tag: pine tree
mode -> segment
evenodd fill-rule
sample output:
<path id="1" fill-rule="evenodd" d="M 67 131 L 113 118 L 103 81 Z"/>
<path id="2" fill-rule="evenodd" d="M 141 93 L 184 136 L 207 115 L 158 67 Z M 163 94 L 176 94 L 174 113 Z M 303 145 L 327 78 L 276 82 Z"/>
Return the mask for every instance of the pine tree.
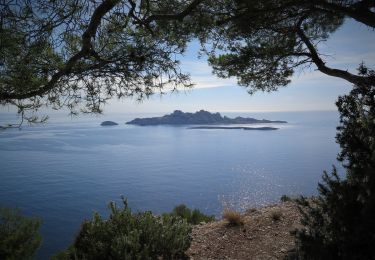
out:
<path id="1" fill-rule="evenodd" d="M 340 144 L 341 150 L 337 158 L 343 164 L 346 176 L 340 178 L 335 166 L 330 174 L 324 171 L 323 182 L 318 185 L 319 196 L 311 201 L 303 198 L 299 201 L 302 214 L 302 223 L 304 227 L 296 232 L 297 250 L 297 258 L 302 259 L 375 259 L 374 249 L 375 241 L 375 82 L 368 81 L 366 85 L 354 86 L 353 90 L 347 95 L 339 97 L 336 104 L 340 113 L 340 125 L 337 129 L 336 141 Z M 368 76 L 375 75 L 374 71 L 368 69 L 362 64 L 359 69 L 359 74 Z"/>

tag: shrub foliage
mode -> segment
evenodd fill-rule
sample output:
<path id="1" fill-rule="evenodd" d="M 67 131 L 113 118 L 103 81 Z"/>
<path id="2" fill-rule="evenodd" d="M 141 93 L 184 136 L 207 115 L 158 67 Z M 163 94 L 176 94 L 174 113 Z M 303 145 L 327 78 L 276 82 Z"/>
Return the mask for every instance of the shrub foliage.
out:
<path id="1" fill-rule="evenodd" d="M 110 203 L 109 207 L 111 211 L 109 218 L 106 220 L 96 213 L 91 220 L 84 222 L 72 246 L 67 250 L 56 255 L 54 259 L 156 259 L 160 258 L 167 259 L 179 259 L 184 258 L 184 252 L 189 248 L 191 240 L 191 225 L 185 220 L 177 216 L 170 214 L 165 214 L 161 216 L 154 215 L 149 211 L 136 213 L 132 213 L 125 199 L 123 199 L 124 208 L 118 208 L 115 203 Z"/>
<path id="2" fill-rule="evenodd" d="M 336 138 L 342 149 L 337 158 L 343 163 L 346 173 L 345 178 L 340 178 L 335 166 L 330 174 L 324 171 L 323 182 L 318 187 L 319 195 L 314 201 L 309 201 L 303 198 L 299 201 L 303 215 L 302 220 L 304 228 L 296 232 L 297 244 L 297 257 L 301 259 L 375 259 L 374 249 L 375 241 L 375 82 L 368 82 L 368 84 L 354 87 L 352 91 L 347 95 L 338 98 L 337 104 L 340 114 L 340 124 Z M 374 71 L 369 70 L 362 65 L 359 70 L 361 74 L 375 75 Z"/>
<path id="3" fill-rule="evenodd" d="M 286 202 L 294 200 L 290 197 L 284 194 L 284 195 L 281 196 L 280 199 L 281 202 Z"/>
<path id="4" fill-rule="evenodd" d="M 42 222 L 38 219 L 29 218 L 21 215 L 18 209 L 0 208 L 0 259 L 31 259 L 38 248 L 40 247 L 42 239 L 39 233 L 39 228 Z"/>
<path id="5" fill-rule="evenodd" d="M 182 204 L 175 207 L 172 212 L 171 215 L 180 217 L 184 219 L 189 223 L 194 225 L 198 224 L 202 222 L 210 222 L 215 220 L 215 216 L 211 215 L 206 215 L 201 212 L 197 209 L 192 210 L 187 207 L 186 205 Z"/>

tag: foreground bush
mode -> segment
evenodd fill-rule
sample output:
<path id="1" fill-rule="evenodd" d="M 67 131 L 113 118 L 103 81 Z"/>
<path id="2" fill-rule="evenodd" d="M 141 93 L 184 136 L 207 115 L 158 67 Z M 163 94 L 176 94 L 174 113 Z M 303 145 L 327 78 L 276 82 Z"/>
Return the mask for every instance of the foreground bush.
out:
<path id="1" fill-rule="evenodd" d="M 336 138 L 341 148 L 338 158 L 342 162 L 346 172 L 345 178 L 340 178 L 335 167 L 330 175 L 324 171 L 323 181 L 319 186 L 319 196 L 314 200 L 310 201 L 303 198 L 299 201 L 303 215 L 302 220 L 304 227 L 296 232 L 297 246 L 294 258 L 303 259 L 375 259 L 375 133 L 375 82 L 370 82 L 364 86 L 355 86 L 349 95 L 340 97 L 337 103 L 340 114 L 340 124 Z M 360 70 L 362 74 L 375 76 L 375 72 L 361 66 Z"/>
<path id="2" fill-rule="evenodd" d="M 38 248 L 40 247 L 42 239 L 39 233 L 39 228 L 42 222 L 38 219 L 29 218 L 22 216 L 20 212 L 16 209 L 0 208 L 0 259 L 31 259 Z"/>
<path id="3" fill-rule="evenodd" d="M 184 257 L 184 252 L 189 248 L 191 240 L 191 227 L 186 220 L 170 214 L 166 214 L 162 216 L 155 216 L 149 211 L 138 213 L 132 213 L 128 205 L 126 200 L 123 200 L 124 208 L 119 210 L 113 202 L 109 204 L 111 212 L 109 219 L 105 220 L 98 214 L 94 214 L 92 220 L 84 222 L 77 236 L 73 245 L 67 250 L 56 255 L 54 259 L 157 259 L 161 257 L 164 259 L 180 259 Z"/>
<path id="4" fill-rule="evenodd" d="M 202 222 L 211 222 L 215 220 L 215 216 L 211 215 L 206 215 L 201 212 L 198 209 L 190 210 L 186 205 L 182 204 L 177 206 L 173 209 L 173 210 L 171 214 L 182 218 L 186 220 L 189 223 L 194 225 L 198 224 Z"/>

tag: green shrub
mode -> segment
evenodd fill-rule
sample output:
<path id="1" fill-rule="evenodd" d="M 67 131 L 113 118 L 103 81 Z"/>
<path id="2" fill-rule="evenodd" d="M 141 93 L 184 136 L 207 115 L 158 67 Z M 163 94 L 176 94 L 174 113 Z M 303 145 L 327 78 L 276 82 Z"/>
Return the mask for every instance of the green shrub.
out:
<path id="1" fill-rule="evenodd" d="M 149 211 L 137 213 L 132 213 L 128 205 L 126 200 L 123 200 L 124 208 L 119 210 L 113 202 L 109 205 L 111 212 L 109 218 L 105 221 L 99 214 L 95 213 L 92 219 L 83 223 L 73 245 L 64 252 L 58 253 L 54 259 L 157 259 L 161 257 L 164 259 L 180 259 L 184 257 L 184 252 L 189 248 L 191 240 L 191 226 L 183 218 L 169 214 L 165 214 L 161 216 L 155 216 Z"/>
<path id="2" fill-rule="evenodd" d="M 41 245 L 41 237 L 39 233 L 39 228 L 41 224 L 41 220 L 37 219 L 30 218 L 22 216 L 18 209 L 14 209 L 4 208 L 0 208 L 0 259 L 31 259 L 36 251 Z"/>
<path id="3" fill-rule="evenodd" d="M 280 199 L 281 202 L 285 202 L 292 201 L 292 198 L 286 195 L 282 195 Z"/>
<path id="4" fill-rule="evenodd" d="M 171 214 L 182 218 L 186 220 L 189 223 L 194 225 L 198 224 L 202 222 L 211 222 L 215 220 L 215 216 L 211 215 L 206 215 L 201 212 L 197 209 L 192 210 L 187 207 L 186 205 L 182 204 L 177 206 L 173 209 L 173 210 Z"/>

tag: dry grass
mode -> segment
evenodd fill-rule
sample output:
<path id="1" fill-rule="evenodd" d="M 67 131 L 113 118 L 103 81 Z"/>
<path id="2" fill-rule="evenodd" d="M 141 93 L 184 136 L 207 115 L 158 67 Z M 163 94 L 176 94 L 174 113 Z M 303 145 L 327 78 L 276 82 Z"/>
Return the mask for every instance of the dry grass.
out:
<path id="1" fill-rule="evenodd" d="M 225 219 L 228 223 L 228 225 L 233 226 L 239 226 L 244 224 L 242 218 L 241 214 L 239 212 L 232 210 L 224 210 L 223 213 L 223 219 Z"/>
<path id="2" fill-rule="evenodd" d="M 271 213 L 271 217 L 273 221 L 279 221 L 281 219 L 282 215 L 283 214 L 279 211 L 274 211 L 272 212 Z"/>

